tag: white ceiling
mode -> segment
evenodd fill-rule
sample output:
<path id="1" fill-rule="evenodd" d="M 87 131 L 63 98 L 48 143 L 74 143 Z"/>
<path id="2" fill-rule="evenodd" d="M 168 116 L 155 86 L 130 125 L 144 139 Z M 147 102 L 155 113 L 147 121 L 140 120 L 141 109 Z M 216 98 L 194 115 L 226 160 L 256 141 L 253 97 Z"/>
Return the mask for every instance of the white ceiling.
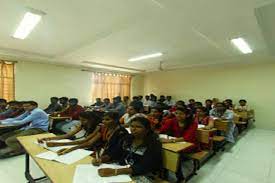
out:
<path id="1" fill-rule="evenodd" d="M 155 0 L 0 0 L 0 57 L 7 59 L 33 61 L 80 65 L 82 61 L 87 61 L 147 70 L 156 70 L 160 61 L 164 61 L 164 68 L 174 68 L 227 63 L 275 61 L 274 55 L 270 54 L 254 13 L 255 9 L 274 1 L 271 0 Z M 31 34 L 24 40 L 15 39 L 11 37 L 23 16 L 27 6 L 47 13 Z M 230 40 L 239 36 L 244 37 L 255 52 L 250 55 L 243 55 L 231 45 Z M 140 62 L 128 62 L 129 58 L 152 53 L 163 52 L 164 57 Z"/>

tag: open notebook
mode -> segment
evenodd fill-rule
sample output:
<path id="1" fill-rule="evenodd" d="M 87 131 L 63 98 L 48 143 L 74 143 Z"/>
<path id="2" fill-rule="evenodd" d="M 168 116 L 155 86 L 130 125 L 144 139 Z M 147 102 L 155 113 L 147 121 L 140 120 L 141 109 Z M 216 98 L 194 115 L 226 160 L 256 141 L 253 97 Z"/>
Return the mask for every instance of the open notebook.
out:
<path id="1" fill-rule="evenodd" d="M 132 180 L 129 175 L 121 175 L 109 177 L 100 177 L 98 174 L 98 169 L 103 168 L 113 168 L 111 169 L 118 168 L 125 168 L 125 166 L 121 166 L 113 164 L 103 164 L 98 167 L 91 165 L 79 165 L 77 166 L 75 171 L 73 183 L 124 183 L 131 182 Z"/>
<path id="2" fill-rule="evenodd" d="M 66 154 L 58 156 L 56 152 L 49 151 L 36 155 L 36 157 L 43 159 L 54 161 L 55 161 L 66 164 L 72 164 L 88 156 L 94 152 L 82 149 L 78 149 L 76 150 Z"/>

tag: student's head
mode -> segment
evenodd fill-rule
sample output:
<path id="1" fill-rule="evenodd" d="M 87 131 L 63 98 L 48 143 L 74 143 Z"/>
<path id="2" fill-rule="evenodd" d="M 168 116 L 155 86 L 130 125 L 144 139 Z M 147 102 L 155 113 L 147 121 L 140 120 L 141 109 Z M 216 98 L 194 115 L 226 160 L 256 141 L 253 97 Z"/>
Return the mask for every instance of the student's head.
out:
<path id="1" fill-rule="evenodd" d="M 160 102 L 164 102 L 166 99 L 164 95 L 161 95 L 159 99 Z"/>
<path id="2" fill-rule="evenodd" d="M 96 103 L 100 103 L 101 102 L 101 98 L 96 98 Z"/>
<path id="3" fill-rule="evenodd" d="M 247 102 L 246 100 L 243 99 L 239 100 L 240 107 L 241 106 L 245 106 Z"/>
<path id="4" fill-rule="evenodd" d="M 226 107 L 224 103 L 220 102 L 219 102 L 217 103 L 216 104 L 216 109 L 218 112 L 223 113 L 226 111 Z"/>
<path id="5" fill-rule="evenodd" d="M 132 101 L 128 107 L 127 110 L 127 112 L 129 115 L 133 115 L 140 112 L 141 110 L 140 104 L 139 106 L 138 103 L 136 101 Z"/>
<path id="6" fill-rule="evenodd" d="M 159 106 L 151 108 L 151 115 L 156 118 L 157 118 L 162 115 L 163 109 Z"/>
<path id="7" fill-rule="evenodd" d="M 58 103 L 58 99 L 59 101 L 58 97 L 51 97 L 50 100 L 51 103 L 54 104 Z"/>
<path id="8" fill-rule="evenodd" d="M 104 114 L 103 119 L 102 121 L 104 125 L 108 128 L 111 128 L 115 126 L 119 125 L 119 113 L 115 112 L 108 112 Z"/>
<path id="9" fill-rule="evenodd" d="M 142 94 L 141 96 L 140 94 L 138 97 L 138 101 L 139 99 L 141 101 L 143 98 Z"/>
<path id="10" fill-rule="evenodd" d="M 212 100 L 211 99 L 207 99 L 205 102 L 205 106 L 211 106 L 212 104 Z"/>
<path id="11" fill-rule="evenodd" d="M 226 107 L 226 109 L 230 109 L 232 107 L 232 103 L 229 102 L 231 101 L 226 100 L 224 101 L 223 102 Z"/>
<path id="12" fill-rule="evenodd" d="M 69 106 L 76 106 L 78 103 L 78 99 L 76 98 L 72 98 L 70 99 L 69 100 Z"/>
<path id="13" fill-rule="evenodd" d="M 139 100 L 138 96 L 133 96 L 132 99 L 134 101 L 138 101 Z"/>
<path id="14" fill-rule="evenodd" d="M 153 95 L 151 98 L 151 100 L 156 102 L 157 100 L 157 96 Z"/>
<path id="15" fill-rule="evenodd" d="M 26 101 L 23 103 L 23 107 L 25 111 L 32 111 L 34 109 L 38 107 L 38 106 L 37 102 L 33 101 Z"/>
<path id="16" fill-rule="evenodd" d="M 60 104 L 65 105 L 63 104 L 67 104 L 69 99 L 67 98 L 69 97 L 63 97 L 59 98 L 59 100 Z"/>
<path id="17" fill-rule="evenodd" d="M 129 96 L 124 96 L 123 99 L 124 103 L 125 102 L 129 101 Z"/>
<path id="18" fill-rule="evenodd" d="M 204 105 L 200 102 L 195 102 L 194 106 L 195 108 L 195 109 L 203 106 Z"/>
<path id="19" fill-rule="evenodd" d="M 0 108 L 5 108 L 7 105 L 7 101 L 6 100 L 1 98 L 0 101 Z"/>
<path id="20" fill-rule="evenodd" d="M 195 100 L 193 99 L 189 99 L 189 104 L 194 105 L 195 104 Z"/>
<path id="21" fill-rule="evenodd" d="M 167 101 L 171 101 L 172 97 L 170 96 L 168 96 L 166 97 Z"/>
<path id="22" fill-rule="evenodd" d="M 130 125 L 131 135 L 135 136 L 134 137 L 134 138 L 145 139 L 145 137 L 149 134 L 153 133 L 151 129 L 150 122 L 147 118 L 143 117 L 136 117 L 131 120 Z"/>
<path id="23" fill-rule="evenodd" d="M 192 120 L 193 122 L 192 111 L 190 109 L 184 108 L 179 107 L 178 109 L 177 107 L 175 114 L 178 122 L 183 124 L 185 129 L 186 128 L 192 123 Z"/>
<path id="24" fill-rule="evenodd" d="M 121 101 L 121 97 L 119 96 L 117 96 L 113 98 L 113 102 L 116 103 L 120 103 Z"/>
<path id="25" fill-rule="evenodd" d="M 106 104 L 109 104 L 110 103 L 110 99 L 108 98 L 104 98 L 103 102 Z"/>
<path id="26" fill-rule="evenodd" d="M 145 97 L 146 100 L 149 100 L 150 98 L 149 94 L 148 96 L 147 94 Z"/>
<path id="27" fill-rule="evenodd" d="M 79 119 L 83 127 L 86 131 L 87 132 L 89 133 L 93 131 L 100 122 L 101 120 L 99 116 L 94 112 L 90 111 L 84 111 L 86 112 L 81 112 L 79 115 Z"/>
<path id="28" fill-rule="evenodd" d="M 185 107 L 185 102 L 181 100 L 180 100 L 176 102 L 176 107 Z"/>
<path id="29" fill-rule="evenodd" d="M 232 105 L 233 104 L 233 100 L 231 99 L 226 99 L 225 101 L 230 104 Z"/>
<path id="30" fill-rule="evenodd" d="M 16 108 L 17 101 L 11 101 L 7 103 L 9 109 L 15 110 Z"/>
<path id="31" fill-rule="evenodd" d="M 207 116 L 208 114 L 207 108 L 205 107 L 198 107 L 196 110 L 196 114 L 201 117 Z"/>

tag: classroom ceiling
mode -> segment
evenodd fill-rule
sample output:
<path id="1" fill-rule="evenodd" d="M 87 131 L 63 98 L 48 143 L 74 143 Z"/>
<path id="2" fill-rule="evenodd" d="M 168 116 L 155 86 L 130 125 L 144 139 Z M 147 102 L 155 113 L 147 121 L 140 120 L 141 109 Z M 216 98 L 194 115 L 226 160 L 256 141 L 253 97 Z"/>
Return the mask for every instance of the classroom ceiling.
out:
<path id="1" fill-rule="evenodd" d="M 5 59 L 44 62 L 63 64 L 83 65 L 82 61 L 94 62 L 139 69 L 150 71 L 158 69 L 161 60 L 164 68 L 180 68 L 229 63 L 241 63 L 270 62 L 275 60 L 266 40 L 266 29 L 262 29 L 261 24 L 257 18 L 255 10 L 273 3 L 273 0 L 213 0 L 209 1 L 203 0 L 28 0 L 0 0 L 0 58 Z M 46 13 L 42 20 L 28 37 L 24 40 L 15 39 L 11 37 L 26 11 L 26 7 L 37 9 Z M 230 39 L 240 37 L 245 38 L 254 51 L 253 54 L 243 55 L 230 43 Z M 129 58 L 162 51 L 164 57 L 137 62 L 128 62 Z"/>

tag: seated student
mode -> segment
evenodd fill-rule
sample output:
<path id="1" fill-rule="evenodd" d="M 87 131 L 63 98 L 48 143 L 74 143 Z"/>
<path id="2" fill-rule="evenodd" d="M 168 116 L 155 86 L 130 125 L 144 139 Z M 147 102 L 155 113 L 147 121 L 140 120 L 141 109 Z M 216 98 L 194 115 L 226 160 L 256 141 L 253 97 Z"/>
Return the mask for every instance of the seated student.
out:
<path id="1" fill-rule="evenodd" d="M 3 120 L 9 118 L 13 118 L 18 116 L 25 112 L 22 105 L 24 103 L 16 101 L 15 101 L 12 101 L 8 102 L 8 110 L 0 114 L 0 120 Z"/>
<path id="2" fill-rule="evenodd" d="M 39 143 L 46 142 L 49 147 L 61 146 L 76 145 L 75 147 L 62 149 L 57 153 L 60 155 L 68 153 L 77 149 L 81 149 L 90 147 L 94 145 L 101 137 L 100 133 L 100 128 L 99 124 L 101 121 L 100 117 L 97 116 L 96 113 L 89 111 L 85 112 L 81 112 L 79 116 L 79 117 L 81 124 L 74 130 L 64 135 L 39 139 L 38 140 Z M 84 129 L 84 134 L 83 139 L 70 142 L 47 142 L 53 140 L 69 139 L 73 138 L 79 133 L 83 131 Z"/>
<path id="3" fill-rule="evenodd" d="M 59 97 L 59 102 L 61 106 L 61 112 L 65 111 L 69 106 L 68 101 L 69 100 L 68 97 L 61 97 L 60 99 Z"/>
<path id="4" fill-rule="evenodd" d="M 130 127 L 131 135 L 126 136 L 123 140 L 121 147 L 117 153 L 118 154 L 111 154 L 113 155 L 112 159 L 116 160 L 121 165 L 126 165 L 130 166 L 126 168 L 113 169 L 103 168 L 98 170 L 99 175 L 103 177 L 114 176 L 123 174 L 127 174 L 131 175 L 133 179 L 137 182 L 144 182 L 141 180 L 145 180 L 151 183 L 154 173 L 160 171 L 162 167 L 162 149 L 160 141 L 159 142 L 158 137 L 151 129 L 149 120 L 143 117 L 137 117 L 132 119 Z"/>
<path id="5" fill-rule="evenodd" d="M 207 110 L 208 115 L 209 113 L 212 108 L 212 100 L 211 99 L 207 99 L 206 101 L 205 99 L 205 106 Z"/>
<path id="6" fill-rule="evenodd" d="M 113 157 L 118 156 L 119 156 L 120 146 L 123 138 L 127 135 L 128 135 L 128 131 L 123 127 L 120 125 L 119 120 L 119 114 L 116 112 L 108 112 L 104 114 L 103 119 L 103 125 L 101 129 L 101 137 L 103 144 L 103 148 L 99 151 L 103 154 L 99 153 L 101 157 L 97 159 L 98 158 L 93 159 L 92 163 L 95 165 L 100 165 L 101 163 L 105 163 L 114 160 L 118 159 Z"/>
<path id="7" fill-rule="evenodd" d="M 160 97 L 158 101 L 158 102 L 163 103 L 164 103 L 166 99 L 164 95 L 160 95 Z"/>
<path id="8" fill-rule="evenodd" d="M 152 94 L 151 93 L 150 100 L 150 108 L 156 107 L 157 105 L 157 96 L 156 96 Z"/>
<path id="9" fill-rule="evenodd" d="M 145 114 L 149 113 L 150 109 L 150 97 L 151 96 L 147 95 L 146 94 L 145 99 L 143 102 L 144 109 L 144 113 L 147 113 Z"/>
<path id="10" fill-rule="evenodd" d="M 225 103 L 226 109 L 233 110 L 233 103 L 231 99 L 225 99 L 227 100 L 223 101 L 224 105 Z"/>
<path id="11" fill-rule="evenodd" d="M 111 103 L 109 98 L 105 98 L 103 101 L 103 106 L 102 104 L 101 110 L 105 111 L 109 111 L 112 107 L 112 103 Z"/>
<path id="12" fill-rule="evenodd" d="M 123 98 L 123 102 L 122 102 L 126 109 L 128 106 L 129 106 L 130 102 L 129 96 L 124 96 Z"/>
<path id="13" fill-rule="evenodd" d="M 145 117 L 145 115 L 141 113 L 140 112 L 141 109 L 139 105 L 134 101 L 132 102 L 131 102 L 127 109 L 127 113 L 123 115 L 120 119 L 120 123 L 123 124 L 124 127 L 128 128 L 130 124 L 130 121 L 134 118 L 138 116 L 142 116 Z"/>
<path id="14" fill-rule="evenodd" d="M 159 106 L 151 108 L 151 111 L 149 115 L 148 113 L 148 118 L 150 122 L 151 126 L 152 129 L 155 130 L 159 129 L 161 127 L 163 118 L 163 109 Z"/>
<path id="15" fill-rule="evenodd" d="M 32 101 L 26 101 L 28 102 L 24 102 L 23 107 L 26 112 L 19 116 L 15 118 L 11 118 L 1 121 L 1 124 L 5 124 L 20 125 L 26 124 L 27 125 L 21 128 L 21 129 L 6 133 L 1 135 L 0 137 L 0 141 L 5 142 L 8 147 L 5 147 L 7 148 L 1 150 L 0 154 L 0 158 L 6 158 L 24 153 L 24 150 L 20 144 L 17 139 L 17 137 L 21 136 L 25 136 L 43 133 L 48 131 L 49 122 L 48 117 L 48 115 L 42 110 L 38 108 L 38 104 L 36 102 Z"/>
<path id="16" fill-rule="evenodd" d="M 80 124 L 79 119 L 79 114 L 82 112 L 84 112 L 84 108 L 82 106 L 78 105 L 78 99 L 74 98 L 70 98 L 72 99 L 69 99 L 69 107 L 64 111 L 59 113 L 61 117 L 71 117 L 71 120 L 61 121 L 56 124 L 53 128 L 58 130 L 64 133 L 69 133 L 75 126 Z"/>
<path id="17" fill-rule="evenodd" d="M 229 124 L 228 125 L 229 130 L 228 131 L 226 135 L 225 133 L 226 140 L 229 142 L 234 143 L 235 141 L 234 133 L 236 129 L 235 130 L 235 125 L 233 121 L 233 118 L 234 114 L 232 110 L 230 110 L 226 109 L 226 107 L 224 103 L 218 102 L 220 103 L 217 103 L 215 108 L 210 111 L 210 117 L 214 120 L 220 119 L 225 120 L 227 120 Z"/>
<path id="18" fill-rule="evenodd" d="M 196 101 L 194 104 L 192 111 L 192 112 L 195 116 L 197 109 L 197 108 L 202 107 L 203 107 L 203 104 L 200 102 Z"/>
<path id="19" fill-rule="evenodd" d="M 92 105 L 91 106 L 99 108 L 100 107 L 104 104 L 101 100 L 101 98 L 96 98 L 96 102 Z"/>
<path id="20" fill-rule="evenodd" d="M 43 110 L 48 114 L 53 114 L 54 112 L 58 112 L 62 110 L 62 108 L 60 104 L 58 102 L 59 99 L 56 97 L 51 97 L 50 100 L 51 103 L 49 105 L 46 109 Z"/>
<path id="21" fill-rule="evenodd" d="M 207 111 L 208 110 L 204 107 L 199 107 L 198 109 L 197 107 L 197 112 L 194 118 L 195 123 L 201 124 L 206 126 L 203 128 L 208 129 L 212 129 L 214 126 L 214 121 L 212 120 L 211 119 L 208 114 Z"/>
<path id="22" fill-rule="evenodd" d="M 189 99 L 189 104 L 186 106 L 193 111 L 195 103 L 195 100 L 193 99 Z"/>
<path id="23" fill-rule="evenodd" d="M 216 107 L 216 105 L 219 101 L 219 99 L 217 98 L 213 98 L 212 101 L 212 109 Z"/>
<path id="24" fill-rule="evenodd" d="M 180 108 L 177 108 L 175 113 L 176 117 L 176 119 L 167 121 L 168 122 L 164 123 L 159 131 L 159 133 L 163 133 L 169 135 L 177 138 L 173 139 L 162 139 L 160 140 L 164 143 L 172 143 L 184 141 L 189 142 L 195 144 L 189 149 L 185 151 L 189 151 L 188 152 L 197 150 L 197 141 L 196 132 L 198 127 L 198 123 L 197 122 L 193 120 L 192 114 L 190 109 L 183 108 L 179 107 Z"/>
<path id="25" fill-rule="evenodd" d="M 4 99 L 0 98 L 0 113 L 4 112 L 8 109 L 6 108 L 7 106 L 7 101 Z"/>
<path id="26" fill-rule="evenodd" d="M 116 96 L 118 97 L 114 97 L 113 100 L 113 104 L 111 109 L 110 110 L 110 111 L 117 112 L 118 112 L 118 113 L 120 117 L 124 115 L 126 111 L 126 110 L 123 104 L 120 96 Z"/>
<path id="27" fill-rule="evenodd" d="M 167 96 L 165 101 L 163 102 L 170 107 L 174 106 L 175 104 L 175 102 L 173 101 L 171 96 Z"/>
<path id="28" fill-rule="evenodd" d="M 180 107 L 183 108 L 187 108 L 187 106 L 186 106 L 184 101 L 180 100 L 176 102 L 176 103 L 169 111 L 172 113 L 176 111 L 176 108 Z"/>
<path id="29" fill-rule="evenodd" d="M 240 112 L 245 111 L 249 111 L 250 110 L 247 104 L 247 101 L 243 99 L 239 100 L 239 105 L 235 107 L 236 110 Z"/>

